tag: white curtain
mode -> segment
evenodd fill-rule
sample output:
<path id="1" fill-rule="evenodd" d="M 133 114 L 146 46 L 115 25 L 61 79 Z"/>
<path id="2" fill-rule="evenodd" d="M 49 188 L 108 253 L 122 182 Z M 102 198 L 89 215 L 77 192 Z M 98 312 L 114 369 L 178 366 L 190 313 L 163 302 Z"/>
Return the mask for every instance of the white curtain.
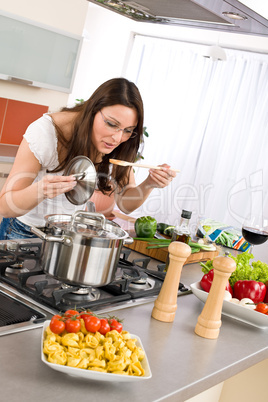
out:
<path id="1" fill-rule="evenodd" d="M 200 216 L 215 219 L 233 226 L 240 227 L 246 215 L 261 210 L 268 218 L 268 139 L 268 55 L 230 50 L 226 50 L 227 61 L 214 60 L 203 56 L 206 47 L 164 39 L 160 39 L 136 35 L 125 76 L 136 83 L 143 97 L 145 110 L 145 124 L 150 137 L 145 139 L 143 156 L 146 163 L 155 164 L 168 163 L 173 167 L 181 170 L 170 186 L 164 189 L 155 189 L 149 198 L 140 209 L 134 212 L 133 216 L 152 215 L 160 222 L 176 224 L 180 217 L 181 209 L 187 209 L 193 212 L 191 220 L 194 226 Z M 141 182 L 147 175 L 146 169 L 136 169 L 136 182 Z"/>

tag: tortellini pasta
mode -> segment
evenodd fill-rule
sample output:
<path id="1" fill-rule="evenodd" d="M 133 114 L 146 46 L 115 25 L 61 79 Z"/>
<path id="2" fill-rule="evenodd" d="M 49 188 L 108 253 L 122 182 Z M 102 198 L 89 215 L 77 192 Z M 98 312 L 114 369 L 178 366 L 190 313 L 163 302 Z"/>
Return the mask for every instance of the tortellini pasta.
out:
<path id="1" fill-rule="evenodd" d="M 101 335 L 99 332 L 93 333 L 88 332 L 84 329 L 77 333 L 69 333 L 65 331 L 60 335 L 55 335 L 47 326 L 45 333 L 43 347 L 43 351 L 49 362 L 67 366 L 107 373 L 111 373 L 123 375 L 138 376 L 144 376 L 145 372 L 142 366 L 141 361 L 145 358 L 145 353 L 142 348 L 136 345 L 137 339 L 131 339 L 131 335 L 126 330 L 119 333 L 114 330 L 110 331 L 105 335 Z"/>

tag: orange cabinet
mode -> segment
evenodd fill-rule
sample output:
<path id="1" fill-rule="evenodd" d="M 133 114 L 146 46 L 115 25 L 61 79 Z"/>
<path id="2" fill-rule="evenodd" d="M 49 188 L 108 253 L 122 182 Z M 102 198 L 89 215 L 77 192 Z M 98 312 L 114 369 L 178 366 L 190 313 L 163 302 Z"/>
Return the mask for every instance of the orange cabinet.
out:
<path id="1" fill-rule="evenodd" d="M 0 98 L 0 143 L 5 144 L 15 145 L 19 145 L 26 130 L 29 125 L 48 111 L 48 106 L 40 105 L 31 103 L 8 99 Z"/>

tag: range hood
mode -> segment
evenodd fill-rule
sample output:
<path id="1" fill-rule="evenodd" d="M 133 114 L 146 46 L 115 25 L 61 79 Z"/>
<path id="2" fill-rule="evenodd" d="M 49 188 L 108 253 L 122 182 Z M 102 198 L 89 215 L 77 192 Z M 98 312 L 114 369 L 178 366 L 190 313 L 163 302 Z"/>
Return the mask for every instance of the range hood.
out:
<path id="1" fill-rule="evenodd" d="M 268 20 L 239 1 L 233 0 L 228 1 L 218 0 L 87 0 L 93 3 L 115 12 L 136 21 L 162 24 L 169 25 L 173 25 L 216 30 L 255 35 L 268 35 Z"/>

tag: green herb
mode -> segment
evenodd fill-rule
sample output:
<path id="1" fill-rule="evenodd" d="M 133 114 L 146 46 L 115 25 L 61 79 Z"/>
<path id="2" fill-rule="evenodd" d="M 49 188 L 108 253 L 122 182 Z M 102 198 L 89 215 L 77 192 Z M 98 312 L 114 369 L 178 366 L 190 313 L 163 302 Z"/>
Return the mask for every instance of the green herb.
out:
<path id="1" fill-rule="evenodd" d="M 214 245 L 212 244 L 207 244 L 195 242 L 189 241 L 188 244 L 191 248 L 205 251 L 215 251 L 216 249 Z"/>
<path id="2" fill-rule="evenodd" d="M 206 274 L 212 269 L 213 269 L 213 260 L 209 260 L 205 263 L 200 262 L 200 264 L 202 267 L 202 271 L 205 275 Z"/>
<path id="3" fill-rule="evenodd" d="M 162 243 L 166 242 L 169 243 L 172 241 L 169 239 L 158 239 L 151 237 L 153 238 L 139 237 L 133 237 L 134 240 L 147 241 L 145 242 L 156 243 Z"/>

